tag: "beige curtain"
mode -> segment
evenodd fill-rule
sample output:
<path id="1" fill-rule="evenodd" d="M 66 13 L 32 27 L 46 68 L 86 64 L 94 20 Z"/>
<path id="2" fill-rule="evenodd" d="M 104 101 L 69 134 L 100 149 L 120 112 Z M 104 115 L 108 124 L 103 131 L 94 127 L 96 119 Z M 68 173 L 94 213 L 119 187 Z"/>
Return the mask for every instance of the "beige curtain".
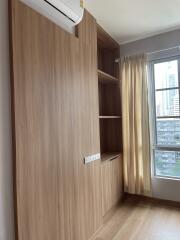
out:
<path id="1" fill-rule="evenodd" d="M 147 63 L 145 55 L 140 55 L 138 56 L 126 57 L 121 59 L 120 70 L 121 68 L 121 84 L 122 108 L 123 130 L 123 145 L 124 167 L 124 176 L 125 192 L 133 194 L 151 195 L 151 190 L 150 145 L 149 121 L 148 106 L 147 78 Z"/>

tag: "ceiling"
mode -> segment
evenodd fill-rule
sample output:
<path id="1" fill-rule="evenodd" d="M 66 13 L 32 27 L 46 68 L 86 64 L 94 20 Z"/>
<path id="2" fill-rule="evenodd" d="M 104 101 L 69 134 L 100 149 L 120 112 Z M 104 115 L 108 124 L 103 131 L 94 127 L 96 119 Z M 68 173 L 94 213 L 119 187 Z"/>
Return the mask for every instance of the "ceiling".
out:
<path id="1" fill-rule="evenodd" d="M 89 10 L 94 16 L 97 20 L 100 25 L 113 37 L 121 44 L 141 39 L 161 33 L 166 32 L 177 29 L 180 29 L 180 0 L 173 0 L 169 1 L 163 0 L 84 0 L 85 8 Z"/>

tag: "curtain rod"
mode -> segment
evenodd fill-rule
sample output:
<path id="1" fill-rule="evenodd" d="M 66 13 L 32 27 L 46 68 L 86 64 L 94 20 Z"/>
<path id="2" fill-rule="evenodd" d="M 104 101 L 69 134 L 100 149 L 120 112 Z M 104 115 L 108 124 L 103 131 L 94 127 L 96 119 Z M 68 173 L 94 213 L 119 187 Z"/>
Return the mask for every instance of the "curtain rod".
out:
<path id="1" fill-rule="evenodd" d="M 180 45 L 177 46 L 165 49 L 158 50 L 150 52 L 145 53 L 148 55 L 149 55 L 162 52 L 175 49 L 178 48 L 179 51 L 180 49 Z M 121 58 L 117 58 L 116 60 L 115 58 L 115 63 L 119 63 Z"/>

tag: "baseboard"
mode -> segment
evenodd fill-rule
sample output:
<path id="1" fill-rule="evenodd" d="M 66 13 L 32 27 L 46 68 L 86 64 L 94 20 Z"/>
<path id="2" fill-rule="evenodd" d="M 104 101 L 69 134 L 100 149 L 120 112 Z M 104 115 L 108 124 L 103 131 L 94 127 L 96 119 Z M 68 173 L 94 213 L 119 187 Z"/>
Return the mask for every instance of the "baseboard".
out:
<path id="1" fill-rule="evenodd" d="M 170 200 L 160 199 L 152 197 L 145 196 L 141 195 L 137 195 L 126 193 L 124 194 L 125 199 L 131 198 L 132 200 L 132 198 L 138 200 L 142 200 L 146 202 L 152 202 L 152 203 L 164 206 L 168 206 L 180 208 L 180 202 L 178 202 Z"/>

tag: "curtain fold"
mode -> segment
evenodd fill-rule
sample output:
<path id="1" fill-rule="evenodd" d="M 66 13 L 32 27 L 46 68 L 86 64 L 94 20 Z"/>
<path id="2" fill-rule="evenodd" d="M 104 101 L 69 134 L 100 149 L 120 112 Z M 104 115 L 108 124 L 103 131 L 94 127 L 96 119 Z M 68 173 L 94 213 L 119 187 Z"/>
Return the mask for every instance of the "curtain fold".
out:
<path id="1" fill-rule="evenodd" d="M 123 132 L 123 147 L 124 169 L 124 177 L 125 191 L 132 194 L 151 195 L 151 178 L 150 143 L 149 120 L 148 100 L 147 77 L 147 60 L 145 55 L 137 55 L 135 56 L 122 58 L 120 63 L 121 79 L 122 112 Z"/>

